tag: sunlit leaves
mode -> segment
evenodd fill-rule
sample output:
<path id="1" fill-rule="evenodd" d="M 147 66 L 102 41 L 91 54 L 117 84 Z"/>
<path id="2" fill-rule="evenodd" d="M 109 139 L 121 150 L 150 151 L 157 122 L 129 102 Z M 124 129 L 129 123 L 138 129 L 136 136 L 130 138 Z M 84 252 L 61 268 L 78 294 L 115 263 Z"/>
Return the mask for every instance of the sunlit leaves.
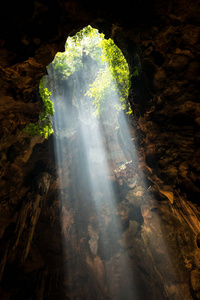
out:
<path id="1" fill-rule="evenodd" d="M 69 76 L 82 67 L 81 57 L 82 53 L 82 50 L 80 46 L 76 46 L 75 42 L 71 39 L 69 38 L 66 45 L 66 51 L 63 53 L 58 52 L 52 64 L 53 67 L 57 72 L 60 76 L 60 79 L 67 79 Z"/>
<path id="2" fill-rule="evenodd" d="M 102 53 L 101 48 L 100 42 L 103 37 L 103 34 L 99 34 L 98 31 L 90 26 L 87 26 L 82 30 L 72 37 L 68 37 L 65 47 L 65 52 L 61 53 L 57 53 L 52 63 L 53 67 L 60 75 L 60 79 L 66 80 L 70 75 L 79 70 L 82 66 L 82 55 L 84 50 L 88 54 L 90 54 L 92 58 L 96 60 L 99 65 L 102 62 L 100 57 Z"/>
<path id="3" fill-rule="evenodd" d="M 68 41 L 73 41 L 75 46 L 75 47 L 79 47 L 82 49 L 81 53 L 81 55 L 83 50 L 93 58 L 99 65 L 103 63 L 102 62 L 101 58 L 102 52 L 101 41 L 103 40 L 104 36 L 104 34 L 100 34 L 97 29 L 92 28 L 90 25 L 84 28 L 75 35 L 72 37 L 68 38 L 67 42 L 68 44 Z"/>
<path id="4" fill-rule="evenodd" d="M 91 98 L 96 109 L 96 114 L 100 115 L 105 108 L 110 106 L 108 101 L 114 97 L 118 97 L 122 103 L 117 105 L 117 110 L 127 108 L 127 105 L 123 105 L 123 102 L 127 99 L 130 86 L 130 78 L 128 64 L 120 49 L 117 47 L 112 39 L 105 39 L 104 34 L 100 34 L 97 29 L 92 28 L 91 26 L 87 26 L 80 31 L 75 35 L 67 39 L 65 51 L 64 53 L 58 53 L 55 58 L 52 64 L 53 67 L 57 72 L 59 80 L 65 80 L 76 71 L 79 71 L 83 65 L 82 61 L 83 57 L 83 52 L 91 56 L 97 63 L 99 67 L 98 75 L 94 82 L 90 86 L 90 88 L 86 95 Z"/>
<path id="5" fill-rule="evenodd" d="M 101 114 L 104 108 L 109 105 L 108 100 L 118 96 L 121 102 L 125 101 L 128 96 L 128 93 L 130 85 L 130 81 L 129 70 L 127 62 L 121 51 L 115 44 L 113 40 L 109 39 L 102 39 L 100 42 L 102 52 L 101 59 L 104 64 L 103 69 L 100 69 L 98 76 L 95 81 L 91 84 L 90 89 L 86 94 L 95 100 L 92 101 L 95 106 L 97 115 Z M 115 106 L 116 111 L 117 110 L 126 108 L 126 105 L 119 105 Z"/>
<path id="6" fill-rule="evenodd" d="M 119 48 L 117 47 L 112 39 L 108 39 L 108 40 L 105 39 L 101 41 L 101 44 L 104 55 L 102 57 L 103 61 L 104 61 L 108 64 L 110 68 L 110 72 L 112 77 L 115 82 L 117 90 L 121 99 L 119 100 L 124 101 L 128 94 L 129 89 L 130 85 L 130 80 L 128 64 L 123 54 Z"/>
<path id="7" fill-rule="evenodd" d="M 105 68 L 100 70 L 96 79 L 90 86 L 90 90 L 85 94 L 93 99 L 93 103 L 96 109 L 96 115 L 100 115 L 104 109 L 106 104 L 108 104 L 110 99 L 113 97 L 117 96 L 117 93 L 113 79 L 110 75 L 110 71 L 108 66 Z"/>
<path id="8" fill-rule="evenodd" d="M 25 127 L 24 131 L 28 133 L 31 137 L 40 136 L 47 138 L 53 133 L 51 118 L 52 117 L 54 113 L 53 104 L 50 99 L 51 94 L 46 87 L 45 89 L 44 86 L 44 79 L 42 79 L 39 86 L 39 90 L 43 103 L 43 110 L 39 116 L 39 119 L 37 123 L 30 123 Z"/>

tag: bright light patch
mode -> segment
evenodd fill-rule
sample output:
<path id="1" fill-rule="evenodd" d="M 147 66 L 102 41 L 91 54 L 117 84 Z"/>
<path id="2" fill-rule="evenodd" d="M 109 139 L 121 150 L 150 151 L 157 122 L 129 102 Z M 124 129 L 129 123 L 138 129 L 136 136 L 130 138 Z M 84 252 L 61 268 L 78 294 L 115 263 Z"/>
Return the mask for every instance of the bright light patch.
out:
<path id="1" fill-rule="evenodd" d="M 58 184 L 59 196 L 62 201 L 62 212 L 63 240 L 68 267 L 66 271 L 66 288 L 68 292 L 73 290 L 73 286 L 80 285 L 79 279 L 75 276 L 78 267 L 75 260 L 80 256 L 87 271 L 95 275 L 89 279 L 87 285 L 91 285 L 95 282 L 100 288 L 102 294 L 110 299 L 136 299 L 135 280 L 127 250 L 126 239 L 123 232 L 135 226 L 127 219 L 125 208 L 119 211 L 119 204 L 122 200 L 120 194 L 123 183 L 117 182 L 114 170 L 132 159 L 137 159 L 135 150 L 131 138 L 123 109 L 127 107 L 127 98 L 130 82 L 128 66 L 124 57 L 112 40 L 105 40 L 102 34 L 89 26 L 72 38 L 67 39 L 66 52 L 58 54 L 49 69 L 46 83 L 52 94 L 55 112 L 53 119 L 55 154 L 57 164 L 59 180 Z"/>

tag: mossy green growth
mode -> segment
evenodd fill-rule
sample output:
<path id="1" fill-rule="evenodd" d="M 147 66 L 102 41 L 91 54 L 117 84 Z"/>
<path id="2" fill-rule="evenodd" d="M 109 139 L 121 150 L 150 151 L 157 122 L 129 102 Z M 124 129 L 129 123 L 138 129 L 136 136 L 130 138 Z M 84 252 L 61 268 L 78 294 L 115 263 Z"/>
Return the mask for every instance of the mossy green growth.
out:
<path id="1" fill-rule="evenodd" d="M 96 109 L 96 114 L 100 115 L 108 104 L 110 99 L 114 97 L 119 97 L 121 105 L 115 106 L 115 110 L 127 109 L 127 105 L 125 103 L 128 96 L 129 91 L 131 83 L 131 76 L 129 73 L 129 69 L 128 64 L 121 50 L 117 47 L 112 39 L 108 39 L 102 38 L 99 44 L 101 48 L 102 53 L 100 57 L 102 62 L 98 75 L 96 79 L 90 86 L 90 88 L 86 95 L 93 99 L 93 103 Z"/>
<path id="2" fill-rule="evenodd" d="M 100 65 L 102 63 L 100 56 L 102 52 L 100 43 L 104 36 L 103 34 L 98 33 L 98 30 L 93 28 L 89 25 L 78 32 L 72 37 L 68 37 L 65 46 L 65 52 L 61 52 L 57 53 L 52 64 L 53 69 L 55 70 L 58 76 L 59 80 L 65 80 L 71 75 L 75 72 L 79 71 L 83 65 L 82 58 L 83 50 L 88 54 L 90 54 L 93 59 Z"/>
<path id="3" fill-rule="evenodd" d="M 38 122 L 36 123 L 30 123 L 24 128 L 24 132 L 27 132 L 32 138 L 36 136 L 41 136 L 46 138 L 47 139 L 53 132 L 51 117 L 52 117 L 54 113 L 53 104 L 51 100 L 50 99 L 51 94 L 47 88 L 44 88 L 44 77 L 43 77 L 39 85 L 39 92 L 43 102 L 43 111 L 40 113 Z"/>
<path id="4" fill-rule="evenodd" d="M 121 50 L 116 45 L 112 39 L 106 39 L 103 33 L 99 33 L 98 30 L 93 28 L 89 25 L 72 37 L 68 37 L 65 47 L 65 53 L 57 53 L 52 64 L 53 69 L 56 71 L 57 77 L 60 81 L 65 80 L 76 71 L 79 71 L 83 65 L 83 52 L 91 56 L 93 60 L 95 60 L 99 68 L 99 71 L 96 78 L 85 95 L 91 99 L 96 111 L 94 112 L 99 117 L 107 107 L 108 108 L 117 112 L 122 109 L 128 114 L 132 113 L 130 106 L 127 102 L 129 91 L 131 84 L 131 76 L 129 72 L 128 64 Z M 109 101 L 115 97 L 119 98 L 119 103 L 112 107 L 111 101 Z M 140 74 L 135 70 L 134 76 L 138 76 Z"/>

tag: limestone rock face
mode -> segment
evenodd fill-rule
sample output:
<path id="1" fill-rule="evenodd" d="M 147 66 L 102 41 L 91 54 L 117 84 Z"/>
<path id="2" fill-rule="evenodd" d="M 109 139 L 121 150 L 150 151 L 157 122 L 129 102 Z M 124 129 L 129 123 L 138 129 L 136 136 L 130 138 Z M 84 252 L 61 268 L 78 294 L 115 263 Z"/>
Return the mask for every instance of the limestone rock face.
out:
<path id="1" fill-rule="evenodd" d="M 200 159 L 199 52 L 199 23 L 200 7 L 198 1 L 163 1 L 132 1 L 116 2 L 111 7 L 105 0 L 98 3 L 93 1 L 35 1 L 6 2 L 0 11 L 0 194 L 0 299 L 89 299 L 107 299 L 107 295 L 111 295 L 109 299 L 131 299 L 130 288 L 138 291 L 134 299 L 200 299 L 200 212 L 199 208 L 200 184 Z M 102 217 L 97 221 L 97 213 L 90 200 L 86 187 L 77 180 L 77 187 L 71 186 L 72 178 L 80 178 L 80 166 L 75 164 L 79 155 L 77 148 L 79 141 L 73 130 L 63 137 L 69 142 L 64 150 L 66 172 L 63 185 L 59 187 L 58 176 L 63 169 L 56 166 L 52 136 L 48 141 L 38 137 L 31 139 L 22 130 L 30 122 L 36 122 L 42 109 L 38 88 L 39 81 L 46 72 L 46 67 L 53 59 L 56 52 L 63 51 L 67 36 L 74 34 L 89 23 L 113 39 L 122 50 L 129 64 L 130 70 L 133 74 L 137 65 L 141 71 L 141 77 L 133 76 L 129 100 L 134 113 L 129 119 L 130 130 L 137 150 L 137 160 L 131 158 L 132 151 L 129 144 L 124 148 L 126 136 L 121 136 L 122 143 L 120 149 L 112 142 L 108 146 L 113 155 L 120 163 L 125 156 L 127 159 L 110 180 L 117 191 L 119 196 L 115 211 L 106 202 L 98 208 L 98 213 Z M 120 235 L 115 231 L 116 217 L 122 228 Z M 129 267 L 126 271 L 124 266 L 128 257 Z M 113 131 L 108 128 L 106 136 L 111 136 Z M 98 148 L 93 153 L 94 160 L 98 155 Z M 64 204 L 60 200 L 62 194 L 66 200 Z M 107 233 L 112 231 L 112 239 Z M 116 165 L 110 167 L 116 170 Z"/>

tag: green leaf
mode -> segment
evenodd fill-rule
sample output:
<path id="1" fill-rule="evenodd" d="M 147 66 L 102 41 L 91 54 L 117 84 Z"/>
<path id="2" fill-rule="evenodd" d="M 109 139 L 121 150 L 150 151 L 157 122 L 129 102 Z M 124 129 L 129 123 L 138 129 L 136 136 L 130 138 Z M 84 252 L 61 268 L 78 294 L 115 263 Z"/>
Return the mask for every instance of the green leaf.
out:
<path id="1" fill-rule="evenodd" d="M 53 104 L 50 99 L 51 94 L 46 87 L 45 89 L 44 86 L 44 76 L 40 82 L 39 89 L 39 90 L 43 103 L 43 110 L 39 116 L 39 119 L 37 123 L 30 123 L 25 127 L 23 131 L 28 133 L 31 137 L 39 136 L 43 136 L 47 139 L 53 132 L 51 121 L 49 117 L 49 115 L 53 116 L 54 113 Z"/>

